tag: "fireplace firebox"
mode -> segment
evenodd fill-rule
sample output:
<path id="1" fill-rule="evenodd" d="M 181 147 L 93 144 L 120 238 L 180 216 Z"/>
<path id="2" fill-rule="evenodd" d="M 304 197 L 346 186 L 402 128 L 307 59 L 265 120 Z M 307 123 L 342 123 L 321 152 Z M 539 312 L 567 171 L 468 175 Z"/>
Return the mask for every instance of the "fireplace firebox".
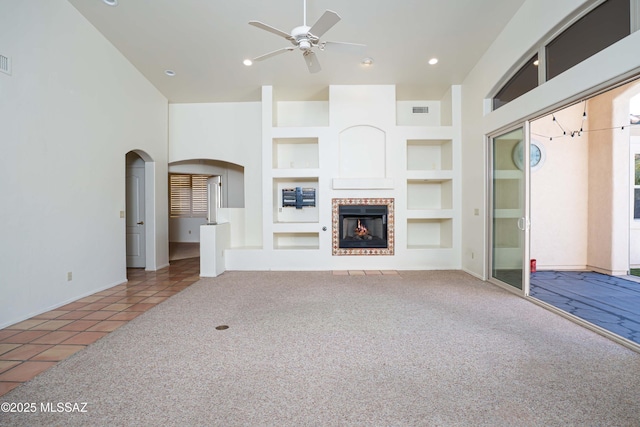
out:
<path id="1" fill-rule="evenodd" d="M 387 248 L 388 244 L 387 239 L 387 217 L 388 213 L 386 205 L 350 205 L 339 207 L 339 248 Z"/>
<path id="2" fill-rule="evenodd" d="M 332 199 L 332 241 L 333 255 L 358 255 L 362 256 L 373 255 L 394 255 L 394 198 L 345 198 L 343 199 Z"/>

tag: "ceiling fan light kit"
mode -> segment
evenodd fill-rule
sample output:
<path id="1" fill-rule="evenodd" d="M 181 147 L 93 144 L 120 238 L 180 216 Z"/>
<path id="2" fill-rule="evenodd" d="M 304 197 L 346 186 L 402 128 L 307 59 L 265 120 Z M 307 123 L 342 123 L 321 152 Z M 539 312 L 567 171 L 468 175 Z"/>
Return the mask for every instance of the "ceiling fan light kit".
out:
<path id="1" fill-rule="evenodd" d="M 302 52 L 309 71 L 312 73 L 320 72 L 321 68 L 314 51 L 315 47 L 324 52 L 327 45 L 359 47 L 365 47 L 365 45 L 354 43 L 337 42 L 321 41 L 320 38 L 330 29 L 341 20 L 340 16 L 335 12 L 327 9 L 320 18 L 310 27 L 306 25 L 306 0 L 303 0 L 303 25 L 295 27 L 290 34 L 259 21 L 250 21 L 249 24 L 256 27 L 272 33 L 284 38 L 292 43 L 293 47 L 286 47 L 264 54 L 253 59 L 253 62 L 264 60 L 288 51 L 292 51 L 297 48 Z"/>

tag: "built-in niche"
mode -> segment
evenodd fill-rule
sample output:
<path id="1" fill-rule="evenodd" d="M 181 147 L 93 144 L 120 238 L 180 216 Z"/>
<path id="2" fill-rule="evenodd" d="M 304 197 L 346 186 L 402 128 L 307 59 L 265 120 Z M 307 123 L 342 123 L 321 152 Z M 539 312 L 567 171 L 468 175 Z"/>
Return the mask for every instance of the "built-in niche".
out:
<path id="1" fill-rule="evenodd" d="M 339 170 L 340 178 L 386 178 L 386 135 L 384 131 L 372 126 L 363 125 L 348 128 L 341 132 L 339 136 Z"/>

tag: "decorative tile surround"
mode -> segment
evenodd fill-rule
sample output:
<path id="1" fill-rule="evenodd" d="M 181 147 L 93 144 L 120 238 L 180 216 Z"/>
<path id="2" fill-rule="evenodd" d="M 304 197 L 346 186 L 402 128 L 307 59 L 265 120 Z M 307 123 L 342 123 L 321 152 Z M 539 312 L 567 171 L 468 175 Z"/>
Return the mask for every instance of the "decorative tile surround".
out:
<path id="1" fill-rule="evenodd" d="M 377 255 L 394 255 L 394 198 L 336 198 L 332 200 L 332 255 L 358 255 L 362 256 Z M 386 205 L 388 210 L 387 217 L 387 234 L 388 248 L 339 248 L 339 207 L 345 205 Z"/>

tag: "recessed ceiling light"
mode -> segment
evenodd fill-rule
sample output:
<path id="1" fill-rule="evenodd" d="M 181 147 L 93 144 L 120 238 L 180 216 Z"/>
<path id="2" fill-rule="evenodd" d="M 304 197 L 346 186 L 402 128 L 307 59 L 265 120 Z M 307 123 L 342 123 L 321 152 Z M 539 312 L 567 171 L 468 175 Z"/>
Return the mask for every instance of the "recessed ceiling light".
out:
<path id="1" fill-rule="evenodd" d="M 172 77 L 176 75 L 175 71 L 168 69 L 169 70 L 165 70 L 165 74 L 168 76 Z"/>
<path id="2" fill-rule="evenodd" d="M 533 63 L 534 66 L 538 66 L 539 64 L 539 60 L 536 59 Z"/>
<path id="3" fill-rule="evenodd" d="M 368 58 L 364 58 L 361 62 L 362 65 L 367 66 L 371 66 L 373 63 L 374 62 L 372 58 L 366 57 Z"/>
<path id="4" fill-rule="evenodd" d="M 247 66 L 251 66 L 253 63 L 251 59 L 245 59 L 243 62 L 244 65 Z"/>
<path id="5" fill-rule="evenodd" d="M 434 65 L 438 63 L 438 59 L 436 58 L 432 58 L 427 62 L 431 65 Z"/>
<path id="6" fill-rule="evenodd" d="M 117 6 L 118 4 L 118 0 L 102 0 L 104 4 L 105 4 L 109 6 Z"/>

